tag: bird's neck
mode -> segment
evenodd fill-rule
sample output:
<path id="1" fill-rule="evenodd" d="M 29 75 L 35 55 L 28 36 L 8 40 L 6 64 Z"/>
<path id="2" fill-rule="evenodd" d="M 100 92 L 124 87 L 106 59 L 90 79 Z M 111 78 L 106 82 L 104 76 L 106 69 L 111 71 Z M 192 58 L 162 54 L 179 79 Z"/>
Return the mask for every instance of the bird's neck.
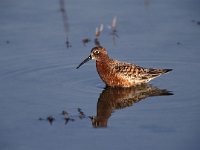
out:
<path id="1" fill-rule="evenodd" d="M 106 55 L 102 57 L 100 58 L 102 59 L 96 60 L 96 65 L 97 69 L 99 67 L 108 67 L 110 63 L 112 60 L 113 59 L 110 59 L 108 55 Z"/>
<path id="2" fill-rule="evenodd" d="M 105 57 L 102 59 L 98 61 L 97 59 L 96 64 L 96 68 L 98 73 L 103 81 L 105 80 L 105 78 L 104 80 L 105 76 L 109 75 L 110 69 L 110 63 L 112 62 L 112 58 L 111 60 L 108 56 L 106 57 Z"/>

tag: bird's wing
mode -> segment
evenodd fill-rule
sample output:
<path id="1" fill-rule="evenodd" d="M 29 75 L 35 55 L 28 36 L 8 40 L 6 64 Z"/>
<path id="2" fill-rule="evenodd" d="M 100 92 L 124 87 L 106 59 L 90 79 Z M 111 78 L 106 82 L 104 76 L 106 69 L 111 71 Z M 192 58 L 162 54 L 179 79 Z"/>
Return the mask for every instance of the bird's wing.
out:
<path id="1" fill-rule="evenodd" d="M 155 69 L 149 68 L 145 68 L 138 66 L 137 65 L 123 62 L 116 61 L 112 66 L 113 67 L 113 71 L 115 72 L 117 76 L 122 76 L 128 79 L 139 80 L 148 80 L 156 77 L 160 75 L 162 73 L 160 72 L 159 72 Z"/>

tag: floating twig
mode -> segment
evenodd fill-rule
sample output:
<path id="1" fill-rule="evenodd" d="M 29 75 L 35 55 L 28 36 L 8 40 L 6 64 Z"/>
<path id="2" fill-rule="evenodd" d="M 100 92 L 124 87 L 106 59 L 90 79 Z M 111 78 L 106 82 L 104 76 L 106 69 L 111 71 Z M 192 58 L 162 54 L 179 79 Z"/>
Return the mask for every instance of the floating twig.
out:
<path id="1" fill-rule="evenodd" d="M 67 12 L 65 8 L 65 0 L 59 0 L 60 4 L 60 10 L 62 15 L 64 28 L 66 39 L 65 44 L 66 42 L 66 47 L 69 48 L 71 47 L 71 45 L 69 41 L 69 35 L 68 37 L 69 32 L 69 28 L 68 19 Z"/>
<path id="2" fill-rule="evenodd" d="M 100 26 L 96 28 L 95 32 L 95 36 L 94 43 L 96 46 L 100 46 L 101 45 L 99 39 L 100 36 L 103 30 L 104 26 L 102 23 Z"/>
<path id="3" fill-rule="evenodd" d="M 115 37 L 116 39 L 116 37 L 119 38 L 118 34 L 117 31 L 118 33 L 117 28 L 117 17 L 113 17 L 111 25 L 108 26 L 108 27 L 111 31 L 112 38 L 113 40 L 113 44 L 116 45 Z"/>

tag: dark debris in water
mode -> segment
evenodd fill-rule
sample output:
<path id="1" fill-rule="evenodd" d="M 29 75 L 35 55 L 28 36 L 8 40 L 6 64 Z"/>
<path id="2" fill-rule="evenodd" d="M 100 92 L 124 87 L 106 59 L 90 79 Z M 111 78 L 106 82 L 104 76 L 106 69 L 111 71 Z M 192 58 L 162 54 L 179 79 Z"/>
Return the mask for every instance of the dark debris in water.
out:
<path id="1" fill-rule="evenodd" d="M 7 44 L 10 44 L 12 42 L 10 40 L 6 40 L 4 41 L 0 41 L 0 44 L 5 44 L 3 43 Z"/>
<path id="2" fill-rule="evenodd" d="M 82 120 L 82 119 L 91 118 L 87 116 L 86 116 L 84 112 L 83 112 L 81 108 L 79 108 L 77 109 L 78 113 L 79 114 L 73 115 L 69 115 L 69 113 L 65 110 L 62 111 L 61 114 L 63 117 L 60 119 L 64 120 L 64 123 L 65 125 L 69 123 L 69 122 L 73 122 L 77 120 L 75 119 L 79 119 L 78 118 Z M 38 118 L 39 121 L 48 121 L 50 124 L 51 126 L 55 120 L 60 120 L 58 118 L 56 119 L 54 116 L 50 115 L 45 118 L 41 117 Z"/>
<path id="3" fill-rule="evenodd" d="M 41 117 L 38 118 L 39 121 L 48 121 L 50 124 L 51 126 L 55 120 L 56 119 L 52 116 L 50 115 L 45 118 L 47 119 L 45 119 Z"/>
<path id="4" fill-rule="evenodd" d="M 79 117 L 81 119 L 85 118 L 86 114 L 85 116 L 84 112 L 79 108 L 78 107 Z"/>
<path id="5" fill-rule="evenodd" d="M 64 110 L 63 109 L 62 114 L 64 118 L 65 122 L 66 125 L 69 121 L 73 121 L 72 122 L 76 120 L 68 115 L 70 114 L 66 111 Z"/>
<path id="6" fill-rule="evenodd" d="M 82 41 L 85 47 L 86 45 L 86 44 L 90 42 L 92 40 L 88 38 L 83 38 Z"/>
<path id="7" fill-rule="evenodd" d="M 69 48 L 73 46 L 71 45 L 69 39 L 68 41 L 68 37 L 66 41 L 65 44 L 66 42 L 66 47 Z"/>
<path id="8" fill-rule="evenodd" d="M 52 116 L 49 116 L 46 118 L 47 122 L 48 120 L 51 125 L 52 125 L 52 124 L 55 120 L 56 119 Z"/>
<path id="9" fill-rule="evenodd" d="M 10 44 L 10 41 L 8 40 L 6 40 L 6 44 Z"/>
<path id="10" fill-rule="evenodd" d="M 69 121 L 75 122 L 74 121 L 76 120 L 72 118 L 64 118 L 65 122 L 66 125 Z"/>
<path id="11" fill-rule="evenodd" d="M 200 25 L 200 21 L 196 20 L 193 19 L 193 20 L 190 21 L 196 24 L 199 25 Z"/>

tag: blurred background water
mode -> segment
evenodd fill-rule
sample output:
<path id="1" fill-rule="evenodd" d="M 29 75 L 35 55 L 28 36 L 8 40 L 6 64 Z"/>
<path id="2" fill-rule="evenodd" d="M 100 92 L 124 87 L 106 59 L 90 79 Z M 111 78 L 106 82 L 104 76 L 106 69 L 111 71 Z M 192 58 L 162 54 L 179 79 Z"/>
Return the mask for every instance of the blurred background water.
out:
<path id="1" fill-rule="evenodd" d="M 199 128 L 200 122 L 199 79 L 200 73 L 199 69 L 200 65 L 200 12 L 199 8 L 200 4 L 199 0 L 135 0 L 113 1 L 99 0 L 95 1 L 89 0 L 71 0 L 65 1 L 65 11 L 60 11 L 60 0 L 17 0 L 1 0 L 0 7 L 0 149 L 4 150 L 61 149 L 141 149 L 184 150 L 188 149 L 196 150 L 200 148 L 199 139 L 200 132 Z M 104 91 L 104 85 L 96 72 L 94 62 L 88 63 L 78 70 L 74 68 L 87 56 L 94 45 L 95 29 L 104 23 L 104 29 L 99 38 L 101 45 L 107 48 L 109 55 L 113 58 L 147 67 L 164 68 L 174 68 L 173 72 L 151 81 L 151 86 L 174 92 L 172 96 L 148 96 L 135 104 L 131 101 L 132 106 L 117 110 L 114 103 L 104 106 L 110 106 L 106 122 L 107 128 L 94 128 L 89 117 L 98 115 L 98 107 L 100 107 L 100 100 L 105 93 L 111 95 L 108 99 L 116 95 L 115 91 Z M 112 32 L 108 27 L 116 15 L 117 19 L 117 32 L 118 36 L 113 44 Z M 117 91 L 122 98 L 131 98 L 135 96 L 132 91 Z M 72 119 L 66 123 L 62 114 L 63 110 L 67 111 Z M 68 28 L 64 30 L 62 12 L 66 12 Z M 53 116 L 55 120 L 51 125 L 45 120 L 49 116 Z M 89 37 L 92 41 L 84 45 L 81 41 Z M 67 36 L 70 47 L 65 46 Z M 81 112 L 76 109 L 81 108 L 83 118 L 81 118 Z"/>

